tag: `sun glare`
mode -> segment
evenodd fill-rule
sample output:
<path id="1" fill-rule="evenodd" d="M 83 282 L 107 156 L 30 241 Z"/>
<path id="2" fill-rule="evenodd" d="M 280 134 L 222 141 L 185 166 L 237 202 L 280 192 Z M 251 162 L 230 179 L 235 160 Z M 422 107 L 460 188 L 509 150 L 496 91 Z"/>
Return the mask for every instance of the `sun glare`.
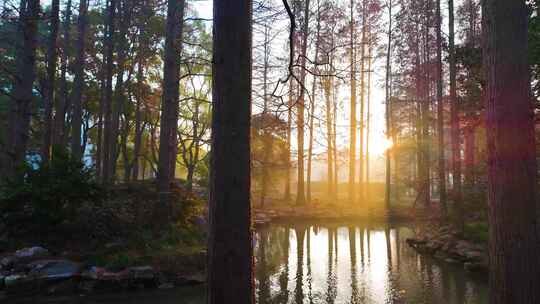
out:
<path id="1" fill-rule="evenodd" d="M 393 146 L 393 141 L 383 136 L 378 136 L 376 137 L 372 137 L 371 139 L 370 154 L 374 154 L 375 155 L 380 156 L 384 155 L 385 152 Z"/>

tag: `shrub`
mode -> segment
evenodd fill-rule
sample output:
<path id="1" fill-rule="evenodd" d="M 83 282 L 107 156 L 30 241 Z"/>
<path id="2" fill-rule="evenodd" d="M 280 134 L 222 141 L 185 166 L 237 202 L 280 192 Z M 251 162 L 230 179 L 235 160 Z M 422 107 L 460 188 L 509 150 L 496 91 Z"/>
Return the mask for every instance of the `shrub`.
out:
<path id="1" fill-rule="evenodd" d="M 70 159 L 65 153 L 57 153 L 49 164 L 41 164 L 37 163 L 29 164 L 20 170 L 20 176 L 17 180 L 6 183 L 0 190 L 0 208 L 4 216 L 4 220 L 8 226 L 14 227 L 23 225 L 27 228 L 33 228 L 43 232 L 55 227 L 70 218 L 74 217 L 77 210 L 84 201 L 98 201 L 102 195 L 102 191 L 95 181 L 93 171 L 85 166 L 82 162 Z"/>

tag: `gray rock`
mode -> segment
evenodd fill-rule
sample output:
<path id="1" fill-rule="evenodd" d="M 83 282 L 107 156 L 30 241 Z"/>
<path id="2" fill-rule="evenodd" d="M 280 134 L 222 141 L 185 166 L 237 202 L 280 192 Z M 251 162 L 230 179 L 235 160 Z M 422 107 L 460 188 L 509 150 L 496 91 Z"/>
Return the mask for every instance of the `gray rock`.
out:
<path id="1" fill-rule="evenodd" d="M 156 278 L 156 272 L 152 266 L 142 266 L 138 267 L 132 267 L 128 268 L 129 276 L 130 279 L 135 280 L 152 280 Z"/>
<path id="2" fill-rule="evenodd" d="M 11 269 L 17 260 L 18 259 L 14 256 L 5 256 L 7 257 L 3 257 L 0 261 L 0 269 L 4 270 L 5 269 Z"/>
<path id="3" fill-rule="evenodd" d="M 7 294 L 23 294 L 28 295 L 37 293 L 39 289 L 39 285 L 37 281 L 24 274 L 14 274 L 4 278 L 5 285 L 5 289 Z"/>
<path id="4" fill-rule="evenodd" d="M 33 246 L 35 247 L 24 248 L 16 251 L 14 256 L 18 259 L 39 258 L 43 258 L 49 256 L 49 251 L 46 249 L 42 247 L 38 246 Z"/>
<path id="5" fill-rule="evenodd" d="M 180 275 L 176 278 L 175 285 L 177 286 L 196 285 L 203 284 L 207 281 L 206 280 L 203 274 L 197 274 L 193 275 Z"/>
<path id="6" fill-rule="evenodd" d="M 23 274 L 14 274 L 12 275 L 6 276 L 4 279 L 4 283 L 6 287 L 9 287 L 17 284 L 17 283 L 27 279 L 27 276 Z"/>
<path id="7" fill-rule="evenodd" d="M 73 262 L 68 260 L 41 260 L 29 264 L 31 270 L 30 270 L 29 274 L 37 278 L 50 280 L 61 279 L 66 279 L 75 277 L 80 276 L 82 267 L 80 263 Z"/>

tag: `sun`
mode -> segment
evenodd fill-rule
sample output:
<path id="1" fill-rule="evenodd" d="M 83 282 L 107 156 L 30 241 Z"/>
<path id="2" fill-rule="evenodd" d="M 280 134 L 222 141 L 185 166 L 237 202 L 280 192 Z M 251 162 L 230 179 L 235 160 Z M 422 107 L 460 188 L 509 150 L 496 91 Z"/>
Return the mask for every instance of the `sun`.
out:
<path id="1" fill-rule="evenodd" d="M 379 135 L 381 136 L 374 136 L 370 138 L 370 149 L 369 153 L 375 155 L 380 156 L 384 155 L 385 152 L 393 146 L 393 143 L 391 139 L 389 139 L 383 135 Z"/>

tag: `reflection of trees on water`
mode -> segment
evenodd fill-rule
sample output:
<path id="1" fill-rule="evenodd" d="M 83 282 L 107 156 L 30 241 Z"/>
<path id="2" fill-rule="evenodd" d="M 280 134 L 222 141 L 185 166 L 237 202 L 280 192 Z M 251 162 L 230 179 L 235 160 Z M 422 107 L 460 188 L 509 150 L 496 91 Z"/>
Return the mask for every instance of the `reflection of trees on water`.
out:
<path id="1" fill-rule="evenodd" d="M 308 291 L 308 295 L 309 303 L 311 304 L 313 303 L 312 282 L 312 278 L 311 257 L 311 228 L 308 228 L 306 241 L 307 253 L 307 261 L 306 259 L 307 267 L 307 277 Z"/>
<path id="2" fill-rule="evenodd" d="M 335 229 L 328 228 L 328 265 L 327 282 L 326 303 L 330 304 L 334 303 L 335 299 L 337 295 L 337 280 L 336 275 L 334 272 L 333 266 L 334 238 L 335 233 L 334 232 Z"/>
<path id="3" fill-rule="evenodd" d="M 356 227 L 348 227 L 349 235 L 350 260 L 351 270 L 351 294 L 350 303 L 355 304 L 360 303 L 359 296 L 358 288 L 358 284 L 356 260 Z"/>
<path id="4" fill-rule="evenodd" d="M 288 284 L 289 278 L 289 261 L 290 239 L 290 231 L 289 227 L 285 227 L 284 231 L 284 235 L 281 241 L 283 252 L 283 259 L 282 257 L 283 265 L 283 269 L 279 277 L 279 283 L 280 289 L 279 293 L 277 297 L 277 303 L 287 303 L 289 298 Z"/>
<path id="5" fill-rule="evenodd" d="M 269 264 L 266 257 L 267 256 L 267 252 L 268 234 L 267 230 L 261 230 L 258 235 L 258 245 L 256 257 L 256 262 L 258 265 L 255 272 L 255 276 L 257 284 L 256 288 L 258 297 L 258 303 L 268 303 L 270 299 L 270 286 L 269 273 L 268 268 Z"/>
<path id="6" fill-rule="evenodd" d="M 272 304 L 317 303 L 324 304 L 345 303 L 349 304 L 402 303 L 480 304 L 487 303 L 487 289 L 464 276 L 461 269 L 436 262 L 432 258 L 419 255 L 405 244 L 405 239 L 411 235 L 411 231 L 404 228 L 392 228 L 388 226 L 358 226 L 354 225 L 341 228 L 334 226 L 327 228 L 295 224 L 294 226 L 267 227 L 258 231 L 255 249 L 256 267 L 255 271 L 257 304 Z M 339 260 L 339 244 L 343 251 L 348 242 L 349 252 L 343 252 Z M 290 256 L 291 247 L 296 243 L 296 256 Z M 385 273 L 383 282 L 379 280 L 381 272 Z M 346 259 L 345 254 L 349 254 L 350 262 Z M 385 290 L 379 290 L 383 285 Z"/>
<path id="7" fill-rule="evenodd" d="M 305 228 L 295 228 L 297 248 L 297 267 L 296 280 L 295 295 L 295 299 L 296 303 L 303 303 L 304 296 L 303 289 L 303 274 L 304 266 L 303 264 L 304 248 Z"/>

